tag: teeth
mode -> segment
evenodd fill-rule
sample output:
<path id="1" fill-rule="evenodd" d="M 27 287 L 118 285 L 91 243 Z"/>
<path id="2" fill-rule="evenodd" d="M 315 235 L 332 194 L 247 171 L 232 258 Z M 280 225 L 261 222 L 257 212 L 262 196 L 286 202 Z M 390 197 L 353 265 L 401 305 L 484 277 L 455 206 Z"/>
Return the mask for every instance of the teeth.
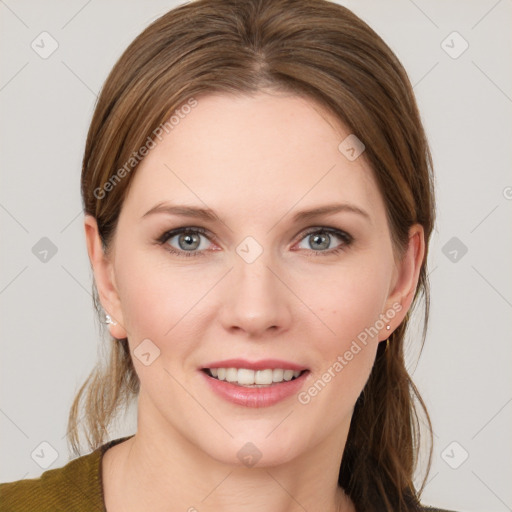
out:
<path id="1" fill-rule="evenodd" d="M 285 370 L 284 373 L 283 377 L 285 381 L 288 381 L 292 379 L 294 375 L 294 372 L 291 370 Z"/>
<path id="2" fill-rule="evenodd" d="M 272 378 L 273 382 L 280 382 L 283 380 L 284 370 L 282 369 L 274 369 L 273 371 Z"/>
<path id="3" fill-rule="evenodd" d="M 235 368 L 228 368 L 227 370 L 226 368 L 226 373 L 225 377 L 226 381 L 231 382 L 236 382 L 238 379 L 238 370 Z"/>
<path id="4" fill-rule="evenodd" d="M 239 369 L 238 371 L 238 375 L 237 382 L 241 385 L 251 385 L 255 384 L 255 373 L 253 370 L 247 369 Z M 256 382 L 257 384 L 261 384 L 260 382 Z"/>
<path id="5" fill-rule="evenodd" d="M 243 386 L 252 387 L 260 387 L 269 386 L 275 383 L 280 383 L 284 381 L 289 381 L 300 376 L 301 371 L 295 371 L 287 369 L 274 369 L 254 370 L 243 368 L 212 368 L 207 370 L 211 376 L 215 377 L 219 380 L 223 380 Z"/>
<path id="6" fill-rule="evenodd" d="M 273 380 L 273 370 L 271 369 L 266 369 L 264 370 L 258 370 L 254 372 L 254 380 L 255 384 L 259 384 L 268 385 L 272 384 Z"/>

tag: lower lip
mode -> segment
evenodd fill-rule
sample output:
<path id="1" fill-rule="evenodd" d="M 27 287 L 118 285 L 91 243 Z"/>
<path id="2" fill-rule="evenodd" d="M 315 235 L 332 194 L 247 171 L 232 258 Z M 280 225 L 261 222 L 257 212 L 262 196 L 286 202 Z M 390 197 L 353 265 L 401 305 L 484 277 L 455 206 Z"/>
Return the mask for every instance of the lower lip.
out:
<path id="1" fill-rule="evenodd" d="M 297 378 L 293 380 L 280 383 L 276 383 L 267 387 L 255 388 L 241 386 L 225 381 L 221 381 L 208 375 L 205 371 L 200 370 L 209 385 L 213 391 L 226 400 L 232 403 L 243 406 L 257 408 L 271 406 L 299 392 L 304 383 L 309 371 L 305 371 Z"/>

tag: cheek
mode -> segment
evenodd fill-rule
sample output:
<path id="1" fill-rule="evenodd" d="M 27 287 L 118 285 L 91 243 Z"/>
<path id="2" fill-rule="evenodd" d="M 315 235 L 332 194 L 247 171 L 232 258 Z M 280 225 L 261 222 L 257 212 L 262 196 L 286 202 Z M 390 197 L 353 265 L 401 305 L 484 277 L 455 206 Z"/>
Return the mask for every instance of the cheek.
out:
<path id="1" fill-rule="evenodd" d="M 157 258 L 148 257 L 148 253 L 132 251 L 129 256 L 119 258 L 116 267 L 116 275 L 123 314 L 124 324 L 129 334 L 130 342 L 133 346 L 145 338 L 149 338 L 162 349 L 167 342 L 172 339 L 174 349 L 179 349 L 180 340 L 188 340 L 187 346 L 192 347 L 191 341 L 195 338 L 194 327 L 197 323 L 195 317 L 196 312 L 201 309 L 194 307 L 215 283 L 219 279 L 216 275 L 200 273 L 194 270 L 193 266 L 169 264 L 161 254 Z"/>
<path id="2" fill-rule="evenodd" d="M 314 281 L 317 285 L 323 282 L 324 286 L 304 286 L 301 292 L 303 297 L 309 297 L 307 304 L 318 316 L 328 328 L 317 322 L 319 331 L 325 334 L 314 336 L 315 344 L 313 348 L 317 354 L 319 363 L 314 369 L 309 384 L 298 396 L 298 401 L 313 419 L 320 415 L 325 417 L 322 427 L 325 435 L 342 422 L 347 421 L 358 397 L 364 388 L 372 369 L 378 345 L 377 333 L 382 326 L 378 321 L 387 292 L 387 283 L 385 271 L 381 263 L 374 261 L 374 265 L 349 268 L 348 266 Z M 327 417 L 324 411 L 329 411 Z"/>
<path id="3" fill-rule="evenodd" d="M 367 341 L 371 341 L 375 331 L 370 328 L 375 326 L 387 298 L 389 269 L 387 263 L 377 257 L 368 257 L 364 259 L 352 260 L 343 265 L 318 268 L 313 279 L 295 281 L 302 283 L 298 289 L 298 294 L 323 324 L 318 322 L 319 327 L 325 332 L 326 347 L 336 351 L 343 350 L 357 336 L 370 330 Z M 377 324 L 381 328 L 381 321 Z M 364 338 L 364 333 L 359 337 Z"/>

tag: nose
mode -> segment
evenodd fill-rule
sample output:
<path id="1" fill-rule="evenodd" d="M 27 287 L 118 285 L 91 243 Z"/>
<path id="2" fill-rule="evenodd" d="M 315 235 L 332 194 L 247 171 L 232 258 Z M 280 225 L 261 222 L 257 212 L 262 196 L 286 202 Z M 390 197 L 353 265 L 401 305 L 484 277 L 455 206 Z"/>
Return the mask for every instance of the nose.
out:
<path id="1" fill-rule="evenodd" d="M 285 276 L 281 276 L 279 271 L 273 263 L 266 258 L 264 253 L 255 261 L 249 264 L 241 258 L 235 257 L 233 270 L 229 273 L 229 277 L 224 284 L 220 317 L 223 327 L 227 330 L 233 332 L 239 331 L 254 339 L 275 335 L 286 330 L 290 327 L 292 315 L 291 310 L 293 295 L 284 283 L 286 280 Z"/>

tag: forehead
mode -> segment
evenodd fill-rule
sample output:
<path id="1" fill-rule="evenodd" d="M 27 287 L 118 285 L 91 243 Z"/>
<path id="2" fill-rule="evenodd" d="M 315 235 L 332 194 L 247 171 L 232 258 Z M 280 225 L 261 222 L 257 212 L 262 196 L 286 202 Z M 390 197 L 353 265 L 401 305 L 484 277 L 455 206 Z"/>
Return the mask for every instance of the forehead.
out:
<path id="1" fill-rule="evenodd" d="M 307 98 L 279 93 L 260 93 L 254 96 L 208 95 L 197 98 L 197 105 L 180 116 L 179 121 L 149 152 L 137 169 L 126 201 L 141 215 L 159 201 L 180 201 L 221 210 L 225 214 L 250 215 L 275 215 L 299 202 L 301 207 L 316 206 L 321 202 L 349 201 L 374 212 L 378 217 L 384 207 L 371 170 L 363 155 L 351 162 L 337 147 L 351 133 L 341 122 L 317 103 Z"/>

